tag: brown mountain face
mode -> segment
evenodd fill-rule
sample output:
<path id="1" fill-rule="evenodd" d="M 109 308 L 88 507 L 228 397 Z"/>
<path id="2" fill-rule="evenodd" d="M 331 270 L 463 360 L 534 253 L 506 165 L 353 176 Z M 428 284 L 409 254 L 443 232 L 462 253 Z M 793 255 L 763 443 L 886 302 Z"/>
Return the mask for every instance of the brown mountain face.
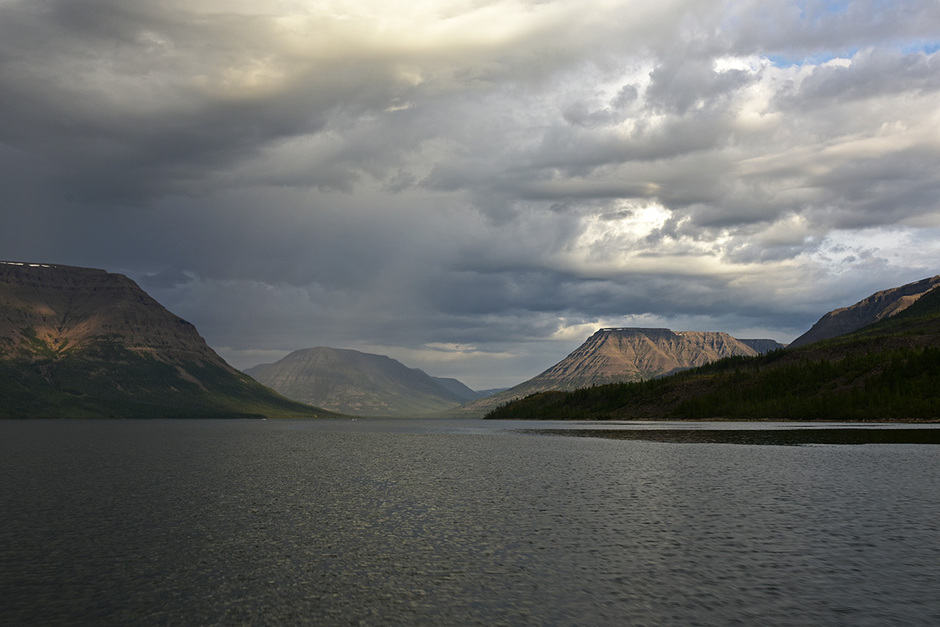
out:
<path id="1" fill-rule="evenodd" d="M 940 275 L 895 288 L 879 291 L 851 306 L 834 310 L 826 314 L 808 331 L 789 344 L 790 347 L 796 347 L 840 336 L 857 330 L 895 315 L 908 308 L 922 296 L 940 285 Z"/>
<path id="2" fill-rule="evenodd" d="M 0 358 L 15 356 L 30 360 L 67 357 L 105 342 L 114 343 L 136 354 L 174 365 L 186 363 L 212 364 L 227 369 L 231 368 L 205 342 L 192 324 L 170 313 L 127 277 L 97 269 L 39 264 L 19 264 L 7 262 L 0 264 Z"/>
<path id="3" fill-rule="evenodd" d="M 284 399 L 228 365 L 206 343 L 193 325 L 169 312 L 127 277 L 102 270 L 55 265 L 0 262 L 0 399 L 0 417 L 197 417 L 286 415 L 312 415 L 318 410 Z"/>
<path id="4" fill-rule="evenodd" d="M 469 412 L 490 409 L 508 401 L 538 392 L 551 390 L 566 391 L 596 385 L 643 380 L 659 377 L 734 355 L 751 356 L 784 346 L 772 340 L 739 340 L 723 332 L 675 332 L 668 329 L 622 328 L 600 330 L 562 361 L 534 378 L 503 392 L 469 404 L 464 407 Z"/>

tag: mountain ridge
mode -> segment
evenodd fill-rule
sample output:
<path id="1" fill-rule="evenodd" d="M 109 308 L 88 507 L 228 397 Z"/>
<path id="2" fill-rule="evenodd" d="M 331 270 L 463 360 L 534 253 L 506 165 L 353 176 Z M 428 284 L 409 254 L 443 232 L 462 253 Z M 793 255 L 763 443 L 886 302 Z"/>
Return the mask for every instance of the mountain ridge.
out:
<path id="1" fill-rule="evenodd" d="M 380 416 L 399 417 L 432 415 L 458 406 L 473 397 L 473 391 L 455 379 L 441 379 L 432 377 L 420 369 L 410 368 L 388 356 L 320 346 L 294 351 L 273 364 L 262 364 L 246 369 L 245 373 L 289 398 L 347 414 L 366 416 Z"/>
<path id="2" fill-rule="evenodd" d="M 847 307 L 838 308 L 825 314 L 806 332 L 792 341 L 789 346 L 794 348 L 847 334 L 900 313 L 909 307 L 924 295 L 940 285 L 940 274 L 900 286 L 879 291 Z"/>

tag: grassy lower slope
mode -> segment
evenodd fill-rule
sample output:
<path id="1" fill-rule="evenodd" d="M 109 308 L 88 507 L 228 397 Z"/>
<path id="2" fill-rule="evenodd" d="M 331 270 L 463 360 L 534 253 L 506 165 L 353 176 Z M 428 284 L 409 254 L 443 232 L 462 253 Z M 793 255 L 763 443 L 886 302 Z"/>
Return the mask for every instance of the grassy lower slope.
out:
<path id="1" fill-rule="evenodd" d="M 733 357 L 669 377 L 634 383 L 598 386 L 567 393 L 553 392 L 533 395 L 489 412 L 487 419 L 682 419 L 899 421 L 904 420 L 940 421 L 940 288 L 921 297 L 916 303 L 898 315 L 845 336 L 793 349 L 779 350 L 760 357 Z"/>
<path id="2" fill-rule="evenodd" d="M 248 377 L 211 363 L 191 363 L 184 366 L 172 365 L 113 346 L 98 346 L 59 358 L 0 360 L 0 418 L 256 418 L 261 417 L 306 418 L 331 416 L 328 412 L 286 399 Z"/>

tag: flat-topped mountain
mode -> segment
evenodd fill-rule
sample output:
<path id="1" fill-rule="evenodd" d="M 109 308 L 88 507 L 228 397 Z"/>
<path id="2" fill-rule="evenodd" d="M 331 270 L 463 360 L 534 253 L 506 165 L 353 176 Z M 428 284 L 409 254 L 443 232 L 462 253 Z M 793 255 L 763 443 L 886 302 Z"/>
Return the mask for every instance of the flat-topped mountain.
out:
<path id="1" fill-rule="evenodd" d="M 898 287 L 880 291 L 848 307 L 840 308 L 827 313 L 805 333 L 789 344 L 790 347 L 798 347 L 849 333 L 900 313 L 912 305 L 925 294 L 940 285 L 940 275 L 932 277 Z"/>
<path id="2" fill-rule="evenodd" d="M 849 333 L 755 357 L 732 357 L 662 378 L 640 382 L 612 384 L 566 392 L 541 392 L 499 407 L 488 413 L 487 418 L 560 420 L 649 419 L 687 420 L 694 419 L 864 421 L 940 421 L 940 289 L 929 289 L 898 312 Z M 873 295 L 861 303 L 884 303 L 888 290 Z"/>
<path id="3" fill-rule="evenodd" d="M 566 358 L 529 382 L 544 389 L 573 389 L 606 383 L 654 378 L 713 361 L 730 355 L 756 355 L 760 352 L 743 341 L 721 332 L 677 332 L 663 328 L 606 328 L 598 331 Z"/>
<path id="4" fill-rule="evenodd" d="M 469 412 L 489 409 L 513 399 L 548 390 L 564 391 L 604 384 L 652 379 L 711 362 L 729 356 L 753 356 L 784 346 L 772 340 L 740 340 L 722 332 L 677 332 L 662 328 L 605 328 L 598 331 L 562 361 L 535 377 L 503 392 L 469 404 L 464 409 Z"/>
<path id="5" fill-rule="evenodd" d="M 317 347 L 294 351 L 275 363 L 258 365 L 244 372 L 289 398 L 346 414 L 369 416 L 409 417 L 434 414 L 457 406 L 476 397 L 474 392 L 455 379 L 438 379 L 386 356 L 360 352 L 355 350 Z"/>
<path id="6" fill-rule="evenodd" d="M 318 410 L 287 400 L 229 366 L 206 343 L 193 325 L 169 312 L 129 278 L 102 270 L 57 265 L 0 262 L 0 395 L 3 399 L 0 417 L 22 418 L 43 417 L 204 417 L 223 416 L 316 415 Z"/>
<path id="7" fill-rule="evenodd" d="M 225 366 L 225 362 L 204 342 L 192 324 L 171 314 L 127 277 L 97 269 L 53 265 L 0 262 L 0 357 L 16 356 L 32 360 L 70 356 L 107 342 L 143 356 L 147 355 L 167 364 L 197 363 Z"/>

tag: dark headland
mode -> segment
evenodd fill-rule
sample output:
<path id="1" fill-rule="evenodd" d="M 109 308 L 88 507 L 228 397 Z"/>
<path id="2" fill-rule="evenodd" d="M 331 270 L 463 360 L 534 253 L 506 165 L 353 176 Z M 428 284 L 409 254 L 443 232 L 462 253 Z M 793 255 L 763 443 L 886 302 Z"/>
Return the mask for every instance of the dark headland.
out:
<path id="1" fill-rule="evenodd" d="M 282 397 L 226 364 L 206 343 L 193 325 L 169 312 L 128 277 L 96 269 L 36 263 L 0 262 L 0 413 L 0 418 L 157 418 L 234 417 L 313 417 L 331 414 Z"/>

